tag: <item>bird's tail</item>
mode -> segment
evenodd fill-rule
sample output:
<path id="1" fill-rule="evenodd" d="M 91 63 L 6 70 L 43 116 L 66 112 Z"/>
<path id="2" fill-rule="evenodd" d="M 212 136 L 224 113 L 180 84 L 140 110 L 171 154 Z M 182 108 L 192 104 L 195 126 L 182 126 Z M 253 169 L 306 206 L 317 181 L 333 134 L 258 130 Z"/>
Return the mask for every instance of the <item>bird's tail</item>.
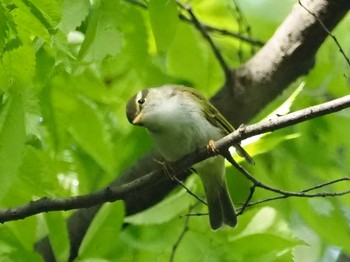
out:
<path id="1" fill-rule="evenodd" d="M 234 206 L 233 204 L 227 188 L 226 184 L 222 185 L 215 190 L 210 189 L 206 191 L 207 197 L 207 201 L 209 213 L 209 217 L 211 228 L 215 230 L 225 224 L 232 227 L 236 226 L 237 222 L 237 217 Z"/>
<path id="2" fill-rule="evenodd" d="M 239 156 L 243 157 L 247 162 L 253 165 L 255 164 L 254 160 L 253 159 L 245 150 L 240 144 L 236 144 L 234 145 Z"/>
<path id="3" fill-rule="evenodd" d="M 225 168 L 224 161 L 225 161 L 223 157 L 218 157 L 206 160 L 200 163 L 195 166 L 201 179 L 204 186 L 205 191 L 207 198 L 210 224 L 212 229 L 216 230 L 224 224 L 233 227 L 237 224 L 237 217 L 234 206 L 228 191 L 225 175 Z"/>

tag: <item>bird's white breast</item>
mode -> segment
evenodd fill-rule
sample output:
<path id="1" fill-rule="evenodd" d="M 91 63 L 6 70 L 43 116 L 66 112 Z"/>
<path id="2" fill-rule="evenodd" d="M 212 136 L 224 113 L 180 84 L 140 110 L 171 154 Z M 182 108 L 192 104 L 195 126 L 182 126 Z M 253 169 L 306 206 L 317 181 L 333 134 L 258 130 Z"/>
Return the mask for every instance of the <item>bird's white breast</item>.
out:
<path id="1" fill-rule="evenodd" d="M 209 123 L 204 116 L 198 105 L 184 96 L 169 100 L 162 106 L 163 114 L 158 117 L 157 122 L 161 124 L 154 130 L 149 129 L 150 133 L 153 138 L 156 148 L 163 157 L 168 161 L 175 161 L 196 150 L 208 144 L 209 140 L 216 140 L 222 137 L 220 130 Z"/>

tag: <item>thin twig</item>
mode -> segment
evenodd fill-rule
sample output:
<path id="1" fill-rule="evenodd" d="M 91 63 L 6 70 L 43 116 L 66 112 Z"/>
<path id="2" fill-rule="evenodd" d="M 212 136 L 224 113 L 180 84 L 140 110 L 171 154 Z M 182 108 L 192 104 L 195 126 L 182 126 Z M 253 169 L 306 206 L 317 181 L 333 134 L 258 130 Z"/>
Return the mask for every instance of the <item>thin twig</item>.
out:
<path id="1" fill-rule="evenodd" d="M 292 192 L 296 194 L 283 194 L 278 196 L 272 197 L 267 198 L 246 204 L 242 207 L 240 209 L 240 214 L 243 213 L 243 207 L 245 208 L 272 201 L 293 197 L 306 197 L 310 198 L 319 197 L 333 197 L 346 195 L 350 193 L 350 190 L 347 190 L 339 192 L 323 192 L 311 194 L 303 194 L 306 192 L 312 191 L 318 189 L 337 183 L 344 181 L 350 181 L 350 177 L 342 177 L 344 178 L 337 179 L 330 181 L 305 189 L 298 192 Z"/>
<path id="2" fill-rule="evenodd" d="M 186 216 L 185 219 L 184 223 L 184 227 L 175 243 L 174 244 L 172 248 L 172 250 L 170 258 L 170 262 L 173 262 L 174 260 L 175 254 L 178 248 L 186 233 L 188 232 L 189 228 L 188 223 L 189 225 L 189 216 Z M 190 213 L 199 202 L 198 202 L 189 207 L 188 213 Z"/>
<path id="3" fill-rule="evenodd" d="M 252 45 L 255 46 L 262 46 L 266 43 L 265 42 L 253 38 L 249 36 L 245 36 L 239 33 L 235 32 L 225 29 L 218 28 L 204 23 L 202 21 L 202 26 L 206 31 L 215 33 L 226 36 L 229 36 L 237 39 Z M 147 9 L 148 7 L 147 3 L 136 0 L 123 0 L 130 4 L 140 7 L 143 9 Z M 183 21 L 189 23 L 193 23 L 193 21 L 189 18 L 182 14 L 179 14 L 179 18 Z"/>
<path id="4" fill-rule="evenodd" d="M 257 187 L 253 184 L 250 188 L 250 191 L 248 196 L 245 202 L 244 203 L 238 210 L 237 216 L 240 215 L 242 215 L 247 207 L 248 207 L 253 196 L 256 188 Z"/>
<path id="5" fill-rule="evenodd" d="M 104 189 L 90 194 L 78 196 L 62 198 L 42 198 L 17 207 L 0 210 L 0 224 L 8 221 L 22 219 L 37 214 L 50 211 L 68 210 L 91 207 L 97 205 L 107 202 L 126 199 L 130 194 L 134 194 L 139 189 L 162 182 L 165 178 L 164 172 L 160 169 L 144 175 L 132 181 L 122 185 L 108 187 Z M 215 148 L 222 152 L 224 150 L 244 139 L 252 136 L 276 130 L 312 119 L 321 116 L 339 111 L 350 106 L 350 95 L 342 97 L 316 106 L 314 106 L 272 119 L 265 120 L 259 123 L 244 127 L 215 142 Z M 172 165 L 175 174 L 179 174 L 191 166 L 212 156 L 205 146 L 197 151 L 186 156 Z M 307 194 L 308 191 L 295 193 L 272 188 L 262 184 L 247 172 L 245 174 L 247 178 L 258 186 L 280 194 L 291 194 L 291 196 L 309 197 L 322 196 L 335 196 L 347 194 L 348 192 L 317 194 Z"/>
<path id="6" fill-rule="evenodd" d="M 189 189 L 187 187 L 184 183 L 175 176 L 172 178 L 187 191 L 186 192 L 192 196 L 200 202 L 205 205 L 207 205 L 207 203 L 202 199 L 194 193 Z"/>
<path id="7" fill-rule="evenodd" d="M 249 207 L 264 203 L 281 199 L 284 199 L 294 197 L 305 197 L 309 198 L 326 197 L 335 197 L 342 196 L 350 194 L 350 190 L 345 190 L 347 191 L 337 192 L 325 192 L 312 194 L 306 195 L 282 195 L 274 197 L 267 198 L 253 202 L 250 203 L 246 206 Z"/>
<path id="8" fill-rule="evenodd" d="M 337 46 L 339 50 L 343 56 L 346 61 L 349 67 L 350 65 L 350 61 L 337 39 L 327 27 L 318 17 L 317 15 L 316 15 L 308 9 L 302 4 L 300 0 L 298 2 L 301 7 L 303 8 L 319 22 L 319 23 L 328 35 L 333 39 Z"/>
<path id="9" fill-rule="evenodd" d="M 226 36 L 230 36 L 238 39 L 247 43 L 257 46 L 261 47 L 262 46 L 266 43 L 265 42 L 260 40 L 254 39 L 250 37 L 242 35 L 243 34 L 238 33 L 225 29 L 220 29 L 216 27 L 206 24 L 202 23 L 202 26 L 206 31 L 215 33 Z"/>
<path id="10" fill-rule="evenodd" d="M 307 192 L 322 188 L 330 185 L 344 181 L 350 181 L 350 177 L 345 177 L 341 178 L 327 182 L 323 183 L 320 184 L 304 190 L 301 191 L 303 192 Z"/>
<path id="11" fill-rule="evenodd" d="M 172 169 L 170 165 L 170 164 L 165 161 L 160 161 L 155 159 L 154 161 L 161 165 L 163 171 L 169 178 L 170 179 L 174 181 L 186 190 L 186 192 L 205 205 L 207 205 L 207 203 L 202 199 L 192 192 L 181 180 L 177 178 Z M 193 168 L 189 168 L 187 169 L 189 173 L 194 173 L 195 171 L 195 169 Z"/>
<path id="12" fill-rule="evenodd" d="M 201 23 L 197 18 L 193 12 L 192 7 L 189 5 L 182 4 L 180 1 L 176 1 L 177 3 L 182 9 L 187 11 L 191 18 L 191 20 L 195 26 L 200 32 L 204 38 L 209 44 L 214 53 L 214 54 L 218 61 L 225 75 L 225 83 L 228 87 L 232 82 L 233 84 L 233 77 L 232 72 L 230 68 L 223 57 L 220 51 L 216 46 L 208 33 Z"/>

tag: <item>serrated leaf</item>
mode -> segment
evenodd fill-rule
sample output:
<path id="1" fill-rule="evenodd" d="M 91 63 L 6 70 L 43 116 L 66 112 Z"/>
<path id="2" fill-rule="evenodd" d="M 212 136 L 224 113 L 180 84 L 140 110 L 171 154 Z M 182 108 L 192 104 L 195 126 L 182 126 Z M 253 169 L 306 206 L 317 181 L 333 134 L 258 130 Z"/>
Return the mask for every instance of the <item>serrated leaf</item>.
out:
<path id="1" fill-rule="evenodd" d="M 247 139 L 243 141 L 242 142 L 241 144 L 248 153 L 253 157 L 257 155 L 265 153 L 271 150 L 281 143 L 288 140 L 295 139 L 301 136 L 299 135 L 301 134 L 291 134 L 273 133 L 269 132 L 261 135 L 257 135 Z M 237 155 L 237 153 L 234 147 L 231 147 L 229 150 L 233 156 Z M 227 167 L 232 167 L 232 163 L 231 165 L 228 161 L 225 161 L 226 168 Z M 246 161 L 242 158 L 240 157 L 236 159 L 237 162 Z"/>
<path id="2" fill-rule="evenodd" d="M 18 181 L 21 185 L 21 191 L 17 193 L 17 202 L 20 198 L 24 201 L 28 200 L 33 194 L 38 195 L 49 195 L 58 188 L 58 183 L 55 171 L 53 169 L 53 163 L 49 156 L 47 152 L 40 149 L 37 149 L 30 145 L 27 145 L 23 151 L 22 162 L 18 173 Z"/>
<path id="3" fill-rule="evenodd" d="M 8 41 L 7 36 L 9 29 L 9 22 L 12 22 L 8 14 L 2 4 L 1 2 L 0 5 L 0 53 L 2 53 L 5 46 L 6 41 Z"/>
<path id="4" fill-rule="evenodd" d="M 14 78 L 22 84 L 26 84 L 31 83 L 35 72 L 36 58 L 32 46 L 27 45 L 23 45 L 13 50 L 7 52 L 3 55 L 2 62 L 0 66 L 0 70 L 4 70 L 7 74 Z"/>
<path id="5" fill-rule="evenodd" d="M 294 139 L 300 137 L 300 134 L 294 133 L 296 134 L 283 134 L 267 132 L 263 134 L 257 135 L 244 140 L 242 140 L 241 144 L 250 155 L 253 156 L 264 153 L 272 149 L 280 143 L 287 140 Z M 285 101 L 266 117 L 263 119 L 267 119 L 283 115 L 288 114 L 292 105 L 305 86 L 303 81 L 297 88 Z M 236 150 L 231 146 L 230 151 L 232 155 L 237 155 Z M 238 157 L 237 161 L 243 161 L 244 159 Z M 227 161 L 226 162 L 226 166 L 232 166 Z"/>
<path id="6" fill-rule="evenodd" d="M 50 243 L 54 253 L 56 261 L 68 261 L 70 249 L 69 237 L 67 231 L 66 221 L 61 212 L 50 212 L 45 214 L 44 215 L 49 234 Z"/>
<path id="7" fill-rule="evenodd" d="M 312 198 L 305 201 L 293 201 L 294 206 L 300 215 L 305 221 L 308 225 L 311 228 L 325 241 L 329 244 L 334 246 L 338 246 L 345 250 L 346 252 L 350 253 L 350 235 L 348 234 L 349 226 L 349 221 L 345 214 L 340 207 L 337 199 L 331 198 Z"/>
<path id="8" fill-rule="evenodd" d="M 192 199 L 185 190 L 180 190 L 180 191 L 157 204 L 150 208 L 142 212 L 125 218 L 125 221 L 132 224 L 143 225 L 148 225 L 165 223 L 186 212 L 191 203 Z M 194 180 L 190 181 L 189 180 L 190 186 L 187 182 L 187 187 L 191 188 L 194 184 Z"/>
<path id="9" fill-rule="evenodd" d="M 121 11 L 121 7 L 117 1 L 101 1 L 100 6 L 95 6 L 91 14 L 89 21 L 85 39 L 78 54 L 78 58 L 83 61 L 88 62 L 94 61 L 98 61 L 109 55 L 115 56 L 120 50 L 123 45 L 123 34 L 119 30 L 119 22 L 117 14 Z"/>
<path id="10" fill-rule="evenodd" d="M 16 243 L 17 247 L 17 249 L 22 249 L 32 250 L 33 245 L 36 241 L 36 237 L 35 233 L 36 233 L 37 220 L 35 217 L 31 217 L 23 220 L 16 221 L 16 223 L 10 223 L 6 226 L 11 230 L 12 237 L 16 239 L 15 241 L 13 238 L 12 242 L 10 241 L 12 244 Z M 2 236 L 1 232 L 0 236 Z"/>
<path id="11" fill-rule="evenodd" d="M 18 7 L 12 10 L 11 13 L 13 19 L 17 26 L 18 31 L 19 30 L 29 38 L 29 37 L 36 36 L 41 38 L 47 41 L 48 43 L 50 40 L 50 35 L 48 29 L 50 26 L 46 24 L 41 21 L 34 15 L 32 13 L 26 5 L 24 5 L 22 1 L 19 1 L 18 3 L 17 1 Z"/>
<path id="12" fill-rule="evenodd" d="M 175 1 L 155 0 L 150 0 L 148 8 L 150 19 L 151 25 L 155 40 L 158 52 L 163 53 L 167 52 L 171 46 L 175 38 L 178 24 L 179 22 L 177 7 Z"/>
<path id="13" fill-rule="evenodd" d="M 62 19 L 59 27 L 63 32 L 67 34 L 70 32 L 75 30 L 82 22 L 85 19 L 89 12 L 90 5 L 90 1 L 88 0 L 66 0 L 63 2 L 62 9 Z"/>
<path id="14" fill-rule="evenodd" d="M 199 35 L 193 28 L 186 24 L 180 23 L 178 26 L 176 37 L 168 52 L 167 63 L 169 73 L 177 76 L 191 85 L 205 90 L 212 85 L 218 85 L 222 82 L 223 76 L 222 71 L 210 48 L 201 40 Z"/>
<path id="15" fill-rule="evenodd" d="M 7 255 L 0 255 L 0 260 L 5 262 L 12 262 L 16 261 L 16 262 L 20 261 L 33 262 L 39 262 L 44 261 L 42 257 L 37 253 L 33 251 L 31 253 L 31 251 L 20 249 L 22 250 L 15 250 L 6 254 Z"/>
<path id="16" fill-rule="evenodd" d="M 124 210 L 123 203 L 120 201 L 113 203 L 106 203 L 102 206 L 97 214 L 94 218 L 83 240 L 79 250 L 79 259 L 86 261 L 94 261 L 98 258 L 103 260 L 114 248 L 113 243 L 117 241 L 119 232 L 121 228 L 123 222 Z"/>
<path id="17" fill-rule="evenodd" d="M 268 118 L 275 117 L 280 115 L 284 115 L 289 113 L 292 105 L 295 101 L 299 94 L 302 92 L 305 85 L 305 82 L 302 82 L 288 98 L 277 108 L 264 119 L 270 119 Z"/>
<path id="18" fill-rule="evenodd" d="M 80 146 L 87 153 L 106 171 L 109 172 L 112 170 L 115 163 L 113 155 L 113 152 L 110 140 L 110 135 L 106 127 L 105 123 L 92 103 L 82 99 L 78 99 L 77 103 L 77 107 L 75 111 L 72 115 L 69 128 L 70 133 Z"/>
<path id="19" fill-rule="evenodd" d="M 269 207 L 265 207 L 260 209 L 256 212 L 252 214 L 248 214 L 253 217 L 244 216 L 244 218 L 248 224 L 243 227 L 240 233 L 232 237 L 233 241 L 234 240 L 251 235 L 268 233 L 278 235 L 276 236 L 287 238 L 291 238 L 299 244 L 303 242 L 294 238 L 292 238 L 292 234 L 290 229 L 287 223 L 277 211 L 276 209 Z"/>
<path id="20" fill-rule="evenodd" d="M 41 20 L 45 18 L 49 23 L 50 25 L 50 29 L 56 26 L 61 19 L 61 11 L 60 6 L 58 1 L 46 0 L 31 0 L 31 2 L 37 9 L 37 13 L 40 17 L 38 18 L 41 19 Z"/>
<path id="21" fill-rule="evenodd" d="M 0 184 L 0 202 L 3 197 L 13 182 L 16 176 L 16 174 L 21 163 L 23 149 L 25 144 L 26 136 L 24 121 L 24 110 L 23 106 L 22 95 L 19 90 L 16 90 L 17 86 L 12 85 L 12 92 L 9 96 L 1 113 L 2 125 L 0 128 L 0 173 L 2 177 L 2 181 Z"/>

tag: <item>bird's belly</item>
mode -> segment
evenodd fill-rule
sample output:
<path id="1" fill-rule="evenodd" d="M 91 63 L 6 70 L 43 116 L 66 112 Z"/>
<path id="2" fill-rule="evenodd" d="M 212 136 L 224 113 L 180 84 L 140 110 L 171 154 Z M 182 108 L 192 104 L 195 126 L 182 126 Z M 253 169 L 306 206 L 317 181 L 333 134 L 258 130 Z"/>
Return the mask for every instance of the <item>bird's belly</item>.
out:
<path id="1" fill-rule="evenodd" d="M 196 150 L 197 148 L 195 141 L 192 141 L 187 137 L 183 135 L 178 135 L 180 136 L 158 136 L 154 139 L 155 145 L 156 148 L 159 152 L 165 159 L 166 160 L 172 162 L 176 161 L 180 159 L 186 155 Z"/>
<path id="2" fill-rule="evenodd" d="M 183 125 L 180 127 L 173 127 L 158 133 L 153 133 L 151 132 L 156 148 L 163 157 L 168 161 L 172 162 L 176 161 L 180 159 L 186 155 L 193 152 L 198 149 L 208 144 L 209 140 L 216 140 L 222 136 L 218 131 L 214 130 L 211 126 L 202 128 L 196 125 Z"/>

